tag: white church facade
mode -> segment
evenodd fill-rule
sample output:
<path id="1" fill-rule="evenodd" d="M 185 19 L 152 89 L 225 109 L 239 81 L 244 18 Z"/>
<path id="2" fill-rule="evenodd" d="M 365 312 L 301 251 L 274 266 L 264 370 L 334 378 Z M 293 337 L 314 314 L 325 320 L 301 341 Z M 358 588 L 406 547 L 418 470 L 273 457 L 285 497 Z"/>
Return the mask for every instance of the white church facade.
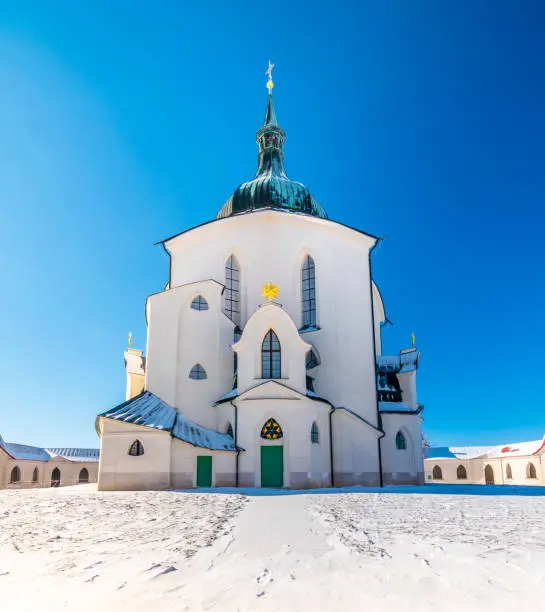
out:
<path id="1" fill-rule="evenodd" d="M 170 276 L 165 290 L 149 296 L 146 303 L 147 339 L 146 356 L 131 347 L 126 351 L 127 401 L 98 415 L 96 425 L 101 441 L 98 489 L 155 489 L 221 486 L 299 488 L 424 482 L 421 435 L 422 407 L 417 400 L 415 379 L 420 355 L 414 346 L 394 355 L 382 355 L 381 332 L 386 316 L 382 298 L 371 272 L 371 254 L 379 238 L 329 219 L 305 186 L 286 177 L 283 159 L 284 132 L 277 123 L 269 82 L 269 94 L 264 124 L 258 132 L 259 164 L 255 178 L 239 186 L 218 213 L 217 218 L 161 241 L 170 258 Z"/>

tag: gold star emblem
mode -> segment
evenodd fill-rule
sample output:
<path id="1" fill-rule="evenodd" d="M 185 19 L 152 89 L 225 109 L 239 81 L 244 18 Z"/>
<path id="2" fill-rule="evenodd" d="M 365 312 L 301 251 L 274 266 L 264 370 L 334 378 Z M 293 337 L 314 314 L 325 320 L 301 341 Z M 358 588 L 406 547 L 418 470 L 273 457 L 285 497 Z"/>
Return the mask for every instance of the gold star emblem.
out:
<path id="1" fill-rule="evenodd" d="M 270 281 L 262 287 L 261 293 L 263 297 L 271 301 L 277 298 L 280 294 L 279 287 Z"/>

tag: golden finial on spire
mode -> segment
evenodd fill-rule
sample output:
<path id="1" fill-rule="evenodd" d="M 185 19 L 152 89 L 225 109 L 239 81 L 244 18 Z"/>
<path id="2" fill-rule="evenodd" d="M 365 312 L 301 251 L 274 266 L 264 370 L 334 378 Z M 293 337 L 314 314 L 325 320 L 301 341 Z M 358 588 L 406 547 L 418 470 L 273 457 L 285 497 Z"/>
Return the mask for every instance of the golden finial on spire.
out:
<path id="1" fill-rule="evenodd" d="M 132 346 L 132 332 L 129 332 L 128 337 L 128 345 L 130 349 Z"/>
<path id="2" fill-rule="evenodd" d="M 262 287 L 261 295 L 270 301 L 277 299 L 280 294 L 279 287 L 270 281 Z"/>
<path id="3" fill-rule="evenodd" d="M 272 89 L 274 85 L 272 78 L 272 71 L 274 67 L 274 64 L 272 64 L 269 58 L 268 64 L 268 68 L 266 72 L 268 76 L 268 80 L 266 86 L 268 89 L 270 94 L 272 93 Z"/>
<path id="4" fill-rule="evenodd" d="M 414 330 L 411 334 L 411 339 L 412 347 L 416 346 L 415 345 L 415 335 Z"/>

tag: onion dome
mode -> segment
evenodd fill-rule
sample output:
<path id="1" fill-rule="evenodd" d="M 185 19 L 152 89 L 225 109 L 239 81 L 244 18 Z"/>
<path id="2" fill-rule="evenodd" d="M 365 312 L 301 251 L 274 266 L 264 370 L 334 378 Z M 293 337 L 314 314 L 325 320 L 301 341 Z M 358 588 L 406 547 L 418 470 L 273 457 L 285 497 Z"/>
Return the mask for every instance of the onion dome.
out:
<path id="1" fill-rule="evenodd" d="M 326 212 L 312 196 L 306 186 L 301 183 L 289 179 L 285 172 L 283 160 L 283 147 L 285 140 L 285 133 L 278 125 L 272 95 L 272 80 L 267 84 L 269 91 L 267 107 L 263 126 L 257 132 L 256 139 L 259 147 L 258 168 L 255 176 L 252 180 L 239 185 L 217 214 L 218 219 L 230 216 L 241 212 L 263 208 L 272 208 L 283 209 L 298 213 L 302 213 L 324 218 L 328 218 Z"/>

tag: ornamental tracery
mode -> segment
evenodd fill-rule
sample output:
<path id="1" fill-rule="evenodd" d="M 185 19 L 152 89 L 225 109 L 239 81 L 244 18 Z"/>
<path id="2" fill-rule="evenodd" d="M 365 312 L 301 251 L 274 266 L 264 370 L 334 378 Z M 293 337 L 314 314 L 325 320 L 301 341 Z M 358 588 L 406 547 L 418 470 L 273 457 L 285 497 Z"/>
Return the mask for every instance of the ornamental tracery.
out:
<path id="1" fill-rule="evenodd" d="M 269 440 L 274 440 L 279 439 L 283 437 L 283 432 L 281 427 L 277 421 L 273 418 L 269 418 L 265 423 L 262 428 L 260 436 L 264 439 Z"/>

